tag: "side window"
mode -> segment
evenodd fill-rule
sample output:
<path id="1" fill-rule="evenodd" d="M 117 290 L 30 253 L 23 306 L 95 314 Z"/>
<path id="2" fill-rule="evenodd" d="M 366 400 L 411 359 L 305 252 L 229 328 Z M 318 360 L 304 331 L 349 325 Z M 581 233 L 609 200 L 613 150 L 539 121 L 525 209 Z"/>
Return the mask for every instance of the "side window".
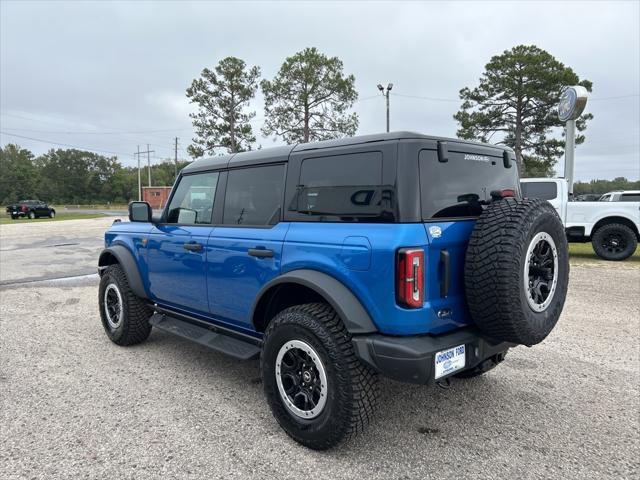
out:
<path id="1" fill-rule="evenodd" d="M 384 211 L 388 211 L 393 199 L 393 188 L 382 185 L 383 154 L 378 151 L 321 157 L 307 158 L 302 161 L 297 191 L 289 210 L 312 216 L 316 216 L 325 221 L 384 221 Z"/>
<path id="2" fill-rule="evenodd" d="M 551 200 L 557 198 L 557 184 L 554 182 L 523 182 L 521 185 L 522 189 L 523 197 L 528 198 L 536 198 L 544 200 Z"/>
<path id="3" fill-rule="evenodd" d="M 620 201 L 627 202 L 639 202 L 640 200 L 640 193 L 623 193 L 621 196 Z"/>
<path id="4" fill-rule="evenodd" d="M 213 205 L 219 175 L 218 171 L 198 174 L 186 175 L 182 177 L 177 187 L 169 205 L 167 213 L 167 223 L 184 224 L 210 224 L 212 219 Z"/>
<path id="5" fill-rule="evenodd" d="M 223 217 L 223 223 L 229 225 L 263 226 L 277 224 L 280 218 L 281 207 L 284 184 L 284 165 L 264 166 L 229 170 L 226 190 Z"/>

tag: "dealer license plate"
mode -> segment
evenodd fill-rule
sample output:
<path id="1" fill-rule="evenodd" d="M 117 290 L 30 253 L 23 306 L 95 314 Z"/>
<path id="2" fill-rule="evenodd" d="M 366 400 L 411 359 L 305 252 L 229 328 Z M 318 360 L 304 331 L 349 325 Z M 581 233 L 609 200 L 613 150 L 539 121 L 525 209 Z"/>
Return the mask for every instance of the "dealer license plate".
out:
<path id="1" fill-rule="evenodd" d="M 435 379 L 437 379 L 452 373 L 465 367 L 466 357 L 465 345 L 461 345 L 443 351 L 437 352 L 435 356 Z"/>

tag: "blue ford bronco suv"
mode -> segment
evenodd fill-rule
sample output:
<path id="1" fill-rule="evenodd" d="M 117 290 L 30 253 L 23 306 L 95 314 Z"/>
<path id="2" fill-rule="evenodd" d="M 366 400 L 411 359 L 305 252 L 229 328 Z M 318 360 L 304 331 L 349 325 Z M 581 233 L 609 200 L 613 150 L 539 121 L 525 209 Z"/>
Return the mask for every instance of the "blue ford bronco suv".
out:
<path id="1" fill-rule="evenodd" d="M 128 222 L 117 222 L 105 233 L 105 247 L 99 258 L 99 303 L 102 325 L 112 342 L 125 346 L 145 341 L 154 327 L 243 360 L 259 357 L 265 397 L 279 425 L 295 440 L 313 449 L 328 449 L 361 432 L 372 417 L 376 403 L 378 375 L 419 384 L 448 382 L 450 376 L 465 378 L 479 376 L 503 361 L 509 348 L 540 343 L 554 327 L 562 311 L 568 284 L 568 250 L 563 225 L 550 203 L 537 199 L 522 199 L 514 155 L 511 149 L 407 132 L 396 132 L 266 149 L 197 160 L 181 171 L 164 212 L 156 218 L 146 202 L 131 202 Z"/>

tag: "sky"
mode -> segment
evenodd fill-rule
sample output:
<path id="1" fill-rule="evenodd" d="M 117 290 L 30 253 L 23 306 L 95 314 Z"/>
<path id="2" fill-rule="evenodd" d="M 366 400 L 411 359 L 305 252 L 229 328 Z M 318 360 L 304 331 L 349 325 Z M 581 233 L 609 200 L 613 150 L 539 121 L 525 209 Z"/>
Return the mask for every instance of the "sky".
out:
<path id="1" fill-rule="evenodd" d="M 184 92 L 205 66 L 212 68 L 220 59 L 232 55 L 261 68 L 263 78 L 273 78 L 286 57 L 313 45 L 326 54 L 343 60 L 345 73 L 355 75 L 359 99 L 354 108 L 360 119 L 358 134 L 380 133 L 385 127 L 385 102 L 375 85 L 392 82 L 391 130 L 407 130 L 442 136 L 455 136 L 457 125 L 453 117 L 460 105 L 459 89 L 475 86 L 489 58 L 519 44 L 534 44 L 544 49 L 595 85 L 586 109 L 594 115 L 586 131 L 587 141 L 576 149 L 575 180 L 624 176 L 632 180 L 640 178 L 640 1 L 525 2 L 515 1 L 384 2 L 348 1 L 305 2 L 123 1 L 32 1 L 0 0 L 0 144 L 15 143 L 40 155 L 51 148 L 77 147 L 117 156 L 126 165 L 134 165 L 133 151 L 151 145 L 153 163 L 173 156 L 174 137 L 179 137 L 179 157 L 184 158 L 193 134 L 188 114 L 194 110 Z M 263 99 L 259 93 L 250 107 L 257 112 L 252 124 L 263 149 L 282 142 L 259 135 L 263 120 Z M 556 169 L 562 175 L 562 159 Z"/>

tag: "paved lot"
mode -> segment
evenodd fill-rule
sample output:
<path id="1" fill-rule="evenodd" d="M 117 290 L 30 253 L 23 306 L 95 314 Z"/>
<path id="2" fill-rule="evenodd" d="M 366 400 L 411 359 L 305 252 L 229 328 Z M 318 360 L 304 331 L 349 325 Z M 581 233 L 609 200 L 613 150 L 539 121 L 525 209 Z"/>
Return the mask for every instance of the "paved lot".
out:
<path id="1" fill-rule="evenodd" d="M 264 403 L 257 362 L 240 363 L 155 330 L 145 344 L 124 349 L 111 344 L 103 333 L 96 308 L 97 278 L 92 276 L 24 284 L 16 282 L 38 276 L 36 261 L 48 266 L 48 277 L 95 271 L 95 254 L 100 247 L 99 232 L 111 222 L 100 219 L 51 223 L 50 239 L 31 229 L 16 232 L 0 227 L 2 280 L 13 282 L 0 287 L 0 478 L 234 478 L 385 479 L 466 478 L 638 478 L 640 466 L 640 269 L 626 266 L 573 266 L 569 299 L 558 327 L 544 343 L 531 349 L 520 347 L 512 351 L 501 366 L 480 379 L 454 382 L 449 390 L 383 381 L 381 403 L 376 421 L 363 437 L 335 451 L 312 452 L 294 443 L 280 430 Z M 84 252 L 46 245 L 79 241 Z M 35 257 L 49 251 L 65 262 L 53 263 Z M 25 249 L 4 250 L 18 245 L 30 245 Z"/>
<path id="2" fill-rule="evenodd" d="M 96 273 L 98 255 L 104 244 L 103 233 L 113 222 L 116 216 L 86 220 L 71 220 L 56 222 L 38 222 L 30 223 L 26 221 L 14 224 L 0 225 L 0 285 L 14 284 L 23 282 L 91 274 Z"/>

